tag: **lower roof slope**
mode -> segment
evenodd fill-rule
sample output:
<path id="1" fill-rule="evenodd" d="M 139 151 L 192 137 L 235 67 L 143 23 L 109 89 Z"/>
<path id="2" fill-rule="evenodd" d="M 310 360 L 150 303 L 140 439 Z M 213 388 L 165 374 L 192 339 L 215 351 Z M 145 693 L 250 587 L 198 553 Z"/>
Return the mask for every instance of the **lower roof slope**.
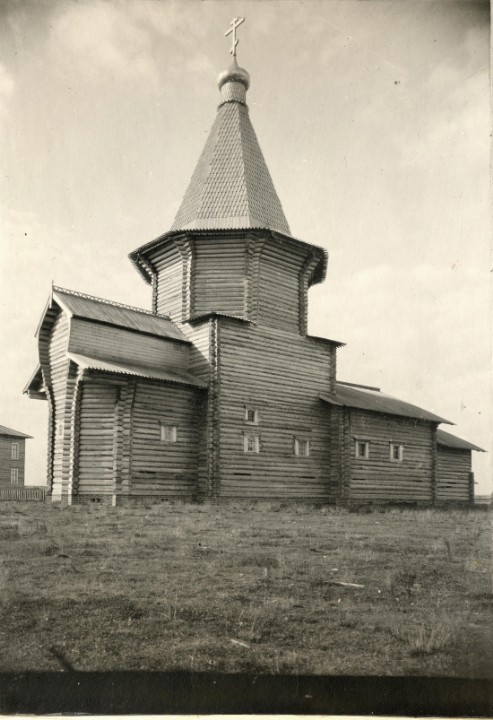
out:
<path id="1" fill-rule="evenodd" d="M 14 430 L 2 425 L 0 425 L 0 436 L 5 436 L 23 438 L 27 438 L 29 439 L 33 437 L 18 431 Z"/>
<path id="2" fill-rule="evenodd" d="M 181 330 L 167 317 L 155 314 L 149 311 L 58 287 L 53 287 L 52 297 L 70 316 L 104 323 L 117 326 L 136 331 L 186 343 L 191 343 Z"/>
<path id="3" fill-rule="evenodd" d="M 424 409 L 407 402 L 383 393 L 377 388 L 372 388 L 368 386 L 360 386 L 337 382 L 335 394 L 321 394 L 319 398 L 330 404 L 376 412 L 438 423 L 454 424 L 449 421 Z"/>
<path id="4" fill-rule="evenodd" d="M 445 431 L 438 429 L 437 432 L 437 444 L 441 446 L 454 449 L 473 450 L 481 452 L 486 452 L 485 450 L 467 441 L 457 437 Z"/>
<path id="5" fill-rule="evenodd" d="M 112 373 L 162 381 L 194 386 L 202 388 L 207 388 L 207 383 L 192 374 L 185 371 L 165 368 L 161 369 L 152 368 L 141 364 L 130 363 L 87 356 L 76 353 L 69 353 L 68 357 L 82 369 Z"/>

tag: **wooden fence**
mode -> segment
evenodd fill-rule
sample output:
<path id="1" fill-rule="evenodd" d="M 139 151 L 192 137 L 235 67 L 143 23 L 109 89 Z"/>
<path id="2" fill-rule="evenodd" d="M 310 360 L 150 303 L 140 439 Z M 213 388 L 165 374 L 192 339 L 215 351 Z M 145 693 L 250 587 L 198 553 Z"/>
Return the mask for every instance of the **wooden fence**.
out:
<path id="1" fill-rule="evenodd" d="M 45 497 L 46 489 L 39 487 L 0 487 L 0 501 L 44 501 Z"/>

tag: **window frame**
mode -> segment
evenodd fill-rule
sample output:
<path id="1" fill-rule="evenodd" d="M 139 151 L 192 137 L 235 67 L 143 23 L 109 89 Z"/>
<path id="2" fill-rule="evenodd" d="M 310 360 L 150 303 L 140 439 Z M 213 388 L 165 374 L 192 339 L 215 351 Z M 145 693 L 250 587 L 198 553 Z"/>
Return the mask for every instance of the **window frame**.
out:
<path id="1" fill-rule="evenodd" d="M 14 460 L 19 460 L 20 458 L 20 444 L 17 442 L 12 442 L 11 445 L 11 459 Z"/>
<path id="2" fill-rule="evenodd" d="M 10 478 L 11 480 L 11 485 L 14 486 L 18 486 L 19 484 L 19 472 L 18 468 L 11 468 Z"/>
<path id="3" fill-rule="evenodd" d="M 160 442 L 166 444 L 172 444 L 177 442 L 178 436 L 177 429 L 177 425 L 167 422 L 160 421 Z M 167 431 L 170 430 L 171 437 L 167 437 Z"/>
<path id="4" fill-rule="evenodd" d="M 400 443 L 390 441 L 389 446 L 389 454 L 391 462 L 402 462 L 403 460 L 404 445 Z M 398 451 L 398 458 L 394 457 L 394 451 L 396 448 Z"/>
<path id="5" fill-rule="evenodd" d="M 309 458 L 311 453 L 311 447 L 310 438 L 297 436 L 294 436 L 293 448 L 294 456 L 301 458 Z M 302 447 L 305 447 L 306 452 L 300 452 Z"/>
<path id="6" fill-rule="evenodd" d="M 355 451 L 354 455 L 355 459 L 366 460 L 370 459 L 370 441 L 362 439 L 355 438 Z M 360 446 L 364 446 L 364 453 L 360 455 Z"/>
<path id="7" fill-rule="evenodd" d="M 243 435 L 243 452 L 250 455 L 259 454 L 260 452 L 260 436 L 255 433 L 249 433 L 245 432 Z M 254 445 L 253 449 L 249 449 L 249 440 L 253 440 Z"/>
<path id="8" fill-rule="evenodd" d="M 256 426 L 259 424 L 259 415 L 258 410 L 254 407 L 250 405 L 244 405 L 244 422 L 249 425 Z M 253 420 L 248 419 L 249 413 L 253 413 Z"/>

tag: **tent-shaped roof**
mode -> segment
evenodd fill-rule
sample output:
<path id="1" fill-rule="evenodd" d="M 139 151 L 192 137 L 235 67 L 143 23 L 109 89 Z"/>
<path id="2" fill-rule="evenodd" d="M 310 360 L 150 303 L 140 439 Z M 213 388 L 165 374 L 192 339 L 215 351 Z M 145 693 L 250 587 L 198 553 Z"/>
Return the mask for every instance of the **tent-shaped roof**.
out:
<path id="1" fill-rule="evenodd" d="M 457 437 L 451 434 L 440 429 L 437 429 L 437 444 L 444 447 L 455 449 L 472 450 L 482 452 L 486 452 L 483 449 L 467 441 Z"/>
<path id="2" fill-rule="evenodd" d="M 14 430 L 2 425 L 0 425 L 0 435 L 2 436 L 6 436 L 22 438 L 23 438 L 29 439 L 33 437 L 21 432 Z"/>
<path id="3" fill-rule="evenodd" d="M 235 58 L 232 65 L 219 78 L 221 99 L 216 118 L 173 224 L 171 230 L 202 229 L 264 228 L 290 235 L 290 230 L 249 117 L 246 101 L 246 90 L 249 84 L 249 74 L 237 65 Z"/>
<path id="4" fill-rule="evenodd" d="M 331 404 L 376 412 L 438 423 L 454 424 L 449 421 L 426 410 L 407 402 L 383 393 L 377 388 L 372 388 L 368 386 L 359 386 L 337 382 L 335 394 L 321 394 L 320 398 L 324 401 Z"/>

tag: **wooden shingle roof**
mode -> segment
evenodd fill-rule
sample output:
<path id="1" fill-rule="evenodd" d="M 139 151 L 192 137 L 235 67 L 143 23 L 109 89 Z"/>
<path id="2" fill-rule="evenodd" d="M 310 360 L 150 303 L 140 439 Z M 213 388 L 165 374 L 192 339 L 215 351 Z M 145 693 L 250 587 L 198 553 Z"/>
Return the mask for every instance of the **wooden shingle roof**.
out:
<path id="1" fill-rule="evenodd" d="M 330 404 L 371 411 L 386 414 L 417 419 L 437 423 L 454 424 L 449 421 L 424 409 L 407 402 L 383 393 L 379 389 L 366 386 L 357 386 L 338 382 L 336 386 L 336 392 L 332 394 L 322 393 L 319 398 Z"/>
<path id="2" fill-rule="evenodd" d="M 222 100 L 209 135 L 173 224 L 171 230 L 261 228 L 275 230 L 287 235 L 291 233 L 250 119 L 244 98 L 248 83 L 240 73 L 247 73 L 234 64 L 219 77 Z"/>
<path id="3" fill-rule="evenodd" d="M 99 298 L 57 287 L 53 287 L 53 299 L 67 312 L 72 316 L 117 326 L 136 331 L 190 344 L 188 339 L 176 325 L 167 317 L 134 307 L 117 303 Z"/>
<path id="4" fill-rule="evenodd" d="M 174 369 L 159 369 L 148 367 L 144 365 L 129 364 L 124 362 L 104 359 L 73 353 L 69 353 L 68 356 L 70 360 L 74 362 L 83 370 L 88 370 L 125 375 L 142 378 L 194 386 L 201 388 L 206 388 L 208 383 L 188 372 Z"/>

